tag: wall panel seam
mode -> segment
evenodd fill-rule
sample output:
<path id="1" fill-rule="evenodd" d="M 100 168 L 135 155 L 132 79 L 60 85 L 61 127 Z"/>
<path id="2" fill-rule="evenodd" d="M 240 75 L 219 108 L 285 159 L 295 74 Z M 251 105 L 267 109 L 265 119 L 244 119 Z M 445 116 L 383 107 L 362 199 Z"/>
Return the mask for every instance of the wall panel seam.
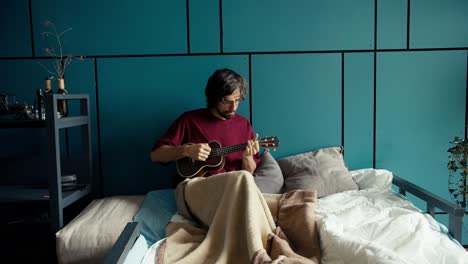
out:
<path id="1" fill-rule="evenodd" d="M 81 54 L 78 56 L 84 56 L 87 58 L 129 58 L 164 57 L 173 57 L 196 56 L 214 56 L 237 55 L 269 55 L 292 54 L 311 54 L 346 53 L 358 53 L 381 52 L 411 52 L 444 51 L 457 51 L 461 50 L 463 51 L 468 50 L 468 47 L 458 47 L 456 48 L 431 48 L 409 49 L 382 49 L 354 50 L 350 50 L 308 51 L 285 51 L 263 52 L 244 52 L 202 53 L 191 53 L 189 54 L 185 53 L 163 54 L 142 54 L 100 55 L 87 55 Z M 0 60 L 18 60 L 25 59 L 23 60 L 34 59 L 50 59 L 50 57 L 44 56 L 20 56 L 16 57 L 0 57 Z"/>
<path id="2" fill-rule="evenodd" d="M 34 36 L 33 26 L 32 9 L 32 0 L 29 0 L 28 6 L 29 10 L 29 15 L 30 33 L 30 37 L 32 53 L 32 57 L 35 57 L 35 53 Z"/>

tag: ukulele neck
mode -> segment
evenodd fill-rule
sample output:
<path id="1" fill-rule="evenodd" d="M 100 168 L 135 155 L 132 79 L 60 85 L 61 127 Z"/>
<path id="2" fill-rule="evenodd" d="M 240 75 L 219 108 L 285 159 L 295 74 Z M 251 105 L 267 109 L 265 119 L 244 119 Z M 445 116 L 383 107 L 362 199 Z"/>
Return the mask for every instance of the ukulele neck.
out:
<path id="1" fill-rule="evenodd" d="M 243 144 L 239 144 L 231 146 L 225 147 L 217 148 L 211 151 L 211 152 L 209 155 L 209 157 L 223 156 L 236 152 L 244 150 L 246 146 L 246 143 L 241 143 Z"/>

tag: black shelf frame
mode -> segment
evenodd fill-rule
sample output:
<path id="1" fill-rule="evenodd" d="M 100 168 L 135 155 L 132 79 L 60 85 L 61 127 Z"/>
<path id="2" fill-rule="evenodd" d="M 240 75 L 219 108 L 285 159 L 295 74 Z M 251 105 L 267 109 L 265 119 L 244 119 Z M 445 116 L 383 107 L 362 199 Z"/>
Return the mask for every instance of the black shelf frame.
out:
<path id="1" fill-rule="evenodd" d="M 54 94 L 45 98 L 46 113 L 46 120 L 0 120 L 0 128 L 43 128 L 47 129 L 49 148 L 48 153 L 47 166 L 49 169 L 48 182 L 48 186 L 0 186 L 0 203 L 29 202 L 49 202 L 49 218 L 51 231 L 56 232 L 64 225 L 63 216 L 64 209 L 78 200 L 92 193 L 93 189 L 93 170 L 91 136 L 91 124 L 90 115 L 89 95 L 85 94 Z M 80 127 L 82 149 L 84 153 L 87 165 L 86 169 L 89 178 L 87 184 L 79 184 L 79 189 L 68 191 L 63 191 L 61 180 L 62 173 L 61 162 L 60 130 L 72 127 Z M 62 117 L 57 116 L 59 100 L 79 100 L 80 108 L 78 116 Z"/>
<path id="2" fill-rule="evenodd" d="M 75 95 L 67 94 L 55 94 L 45 98 L 47 127 L 49 137 L 49 162 L 48 166 L 51 170 L 49 177 L 49 199 L 51 228 L 53 232 L 58 231 L 63 225 L 63 209 L 83 197 L 91 193 L 92 189 L 92 182 L 93 178 L 91 136 L 91 124 L 90 115 L 89 96 L 85 94 L 79 94 Z M 62 176 L 61 163 L 60 130 L 78 126 L 81 130 L 81 136 L 82 150 L 87 156 L 89 183 L 85 188 L 69 192 L 62 192 L 61 177 Z M 80 100 L 80 116 L 72 117 L 60 117 L 57 116 L 59 100 Z"/>

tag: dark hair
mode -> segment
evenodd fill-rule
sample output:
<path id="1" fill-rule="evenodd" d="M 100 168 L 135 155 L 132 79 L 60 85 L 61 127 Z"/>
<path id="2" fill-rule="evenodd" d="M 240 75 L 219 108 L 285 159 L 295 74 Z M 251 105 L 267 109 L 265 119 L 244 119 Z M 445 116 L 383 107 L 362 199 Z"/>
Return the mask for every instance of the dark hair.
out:
<path id="1" fill-rule="evenodd" d="M 225 96 L 232 94 L 236 89 L 239 89 L 241 98 L 242 101 L 247 93 L 247 83 L 245 79 L 239 74 L 232 70 L 228 69 L 218 69 L 210 76 L 207 82 L 205 90 L 205 94 L 207 102 L 207 107 L 210 108 L 216 106 L 221 99 Z"/>

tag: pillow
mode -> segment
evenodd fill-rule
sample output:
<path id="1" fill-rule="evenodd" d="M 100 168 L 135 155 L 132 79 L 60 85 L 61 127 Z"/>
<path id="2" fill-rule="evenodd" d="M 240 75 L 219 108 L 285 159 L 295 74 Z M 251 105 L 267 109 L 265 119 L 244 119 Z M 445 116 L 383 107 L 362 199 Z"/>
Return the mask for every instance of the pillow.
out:
<path id="1" fill-rule="evenodd" d="M 280 194 L 283 190 L 284 180 L 283 175 L 280 168 L 278 164 L 272 155 L 267 151 L 262 154 L 260 162 L 254 173 L 254 179 L 256 184 L 262 193 Z"/>
<path id="2" fill-rule="evenodd" d="M 343 147 L 333 147 L 329 148 L 325 148 L 284 158 L 277 160 L 285 179 L 285 186 L 287 191 L 298 189 L 307 190 L 317 190 L 318 199 L 319 198 L 336 193 L 349 190 L 358 190 L 358 186 L 350 175 L 344 162 L 342 153 Z"/>
<path id="3" fill-rule="evenodd" d="M 167 224 L 170 220 L 177 210 L 175 198 L 175 189 L 164 189 L 147 192 L 141 207 L 135 215 L 133 220 L 141 223 L 141 229 L 140 233 L 145 237 L 149 246 L 153 244 L 157 241 L 165 237 L 166 237 L 165 229 Z"/>
<path id="4" fill-rule="evenodd" d="M 362 169 L 350 171 L 350 175 L 351 175 L 358 186 L 360 190 L 388 191 L 392 188 L 393 173 L 384 169 L 380 169 L 366 168 Z"/>

